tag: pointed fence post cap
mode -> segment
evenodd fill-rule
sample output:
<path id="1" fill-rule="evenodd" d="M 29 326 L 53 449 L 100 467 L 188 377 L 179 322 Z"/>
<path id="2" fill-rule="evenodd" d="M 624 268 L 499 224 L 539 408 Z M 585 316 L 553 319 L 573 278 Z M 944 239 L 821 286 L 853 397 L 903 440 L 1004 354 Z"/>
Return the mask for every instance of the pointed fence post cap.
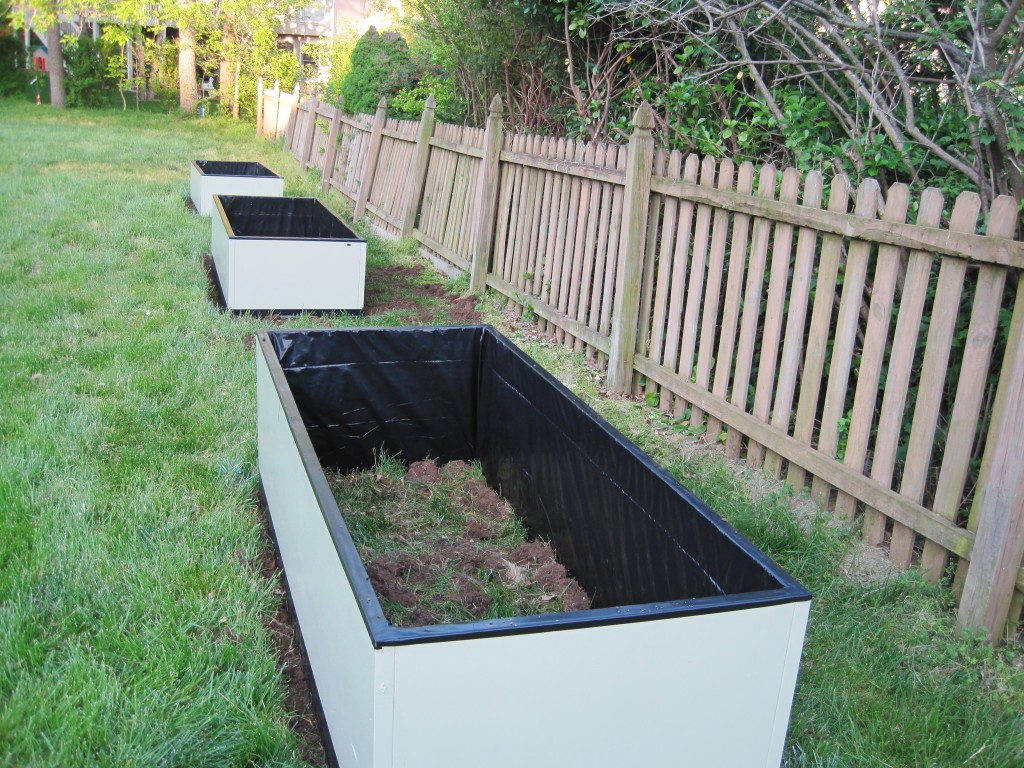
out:
<path id="1" fill-rule="evenodd" d="M 636 111 L 633 121 L 633 125 L 638 129 L 645 130 L 652 130 L 655 124 L 653 110 L 650 104 L 645 99 Z"/>
<path id="2" fill-rule="evenodd" d="M 377 107 L 378 111 L 386 110 L 386 98 L 382 96 L 379 101 Z"/>
<path id="3" fill-rule="evenodd" d="M 489 111 L 491 115 L 500 115 L 503 111 L 503 102 L 499 94 L 495 94 L 489 105 Z"/>
<path id="4" fill-rule="evenodd" d="M 431 92 L 426 100 L 424 104 L 424 111 L 428 110 L 432 110 L 436 109 L 436 100 L 434 94 Z"/>

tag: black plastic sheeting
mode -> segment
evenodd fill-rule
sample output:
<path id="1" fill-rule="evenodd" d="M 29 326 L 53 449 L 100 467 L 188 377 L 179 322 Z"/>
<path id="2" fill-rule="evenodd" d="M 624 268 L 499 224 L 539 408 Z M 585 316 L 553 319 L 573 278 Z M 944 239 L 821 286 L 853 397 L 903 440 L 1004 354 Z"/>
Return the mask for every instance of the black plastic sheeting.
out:
<path id="1" fill-rule="evenodd" d="M 424 459 L 480 461 L 488 483 L 510 501 L 531 532 L 551 541 L 560 561 L 592 596 L 592 622 L 719 610 L 811 599 L 808 592 L 665 471 L 505 338 L 488 326 L 268 332 L 264 342 L 280 365 L 320 464 L 346 471 L 371 467 L 381 449 L 408 462 Z M 393 629 L 395 642 L 440 638 L 437 628 Z M 362 564 L 345 563 L 354 586 L 365 587 Z M 530 617 L 536 631 L 561 620 Z M 355 551 L 346 532 L 342 556 Z M 585 620 L 580 614 L 559 614 L 563 619 Z M 624 606 L 646 606 L 633 612 Z"/>
<path id="2" fill-rule="evenodd" d="M 194 162 L 201 174 L 215 176 L 250 176 L 280 178 L 279 175 L 257 162 L 196 160 Z"/>
<path id="3" fill-rule="evenodd" d="M 241 196 L 214 195 L 214 199 L 222 209 L 229 236 L 243 238 L 300 239 L 310 240 L 361 241 L 358 236 L 316 198 Z"/>

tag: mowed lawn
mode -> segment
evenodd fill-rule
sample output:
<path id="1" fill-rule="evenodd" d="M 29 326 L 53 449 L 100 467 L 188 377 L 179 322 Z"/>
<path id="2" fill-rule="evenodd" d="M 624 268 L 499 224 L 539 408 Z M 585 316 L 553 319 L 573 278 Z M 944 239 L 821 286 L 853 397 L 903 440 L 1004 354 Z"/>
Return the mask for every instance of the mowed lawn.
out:
<path id="1" fill-rule="evenodd" d="M 263 626 L 280 598 L 258 569 L 264 542 L 253 502 L 257 490 L 253 358 L 244 341 L 262 323 L 217 312 L 210 303 L 200 255 L 209 250 L 210 222 L 185 209 L 191 158 L 260 160 L 279 170 L 294 170 L 271 145 L 253 139 L 251 128 L 152 114 L 51 110 L 0 103 L 0 765 L 74 765 L 301 765 L 288 723 L 277 659 Z"/>
<path id="2" fill-rule="evenodd" d="M 287 194 L 314 194 L 316 188 L 288 154 L 255 136 L 252 127 L 218 120 L 118 111 L 66 111 L 0 102 L 0 766 L 245 766 L 304 765 L 290 731 L 279 662 L 265 626 L 282 599 L 258 566 L 268 547 L 255 506 L 257 491 L 253 352 L 245 342 L 266 320 L 225 315 L 211 305 L 202 257 L 209 249 L 210 223 L 185 208 L 190 159 L 259 160 L 285 176 Z M 712 453 L 680 453 L 672 424 L 644 404 L 599 397 L 599 376 L 573 356 L 520 326 L 508 329 L 527 349 L 812 589 L 815 600 L 786 754 L 787 766 L 1024 766 L 1024 658 L 1019 645 L 997 650 L 956 634 L 949 596 L 912 575 L 881 581 L 848 574 L 843 564 L 856 532 L 796 520 L 787 491 L 747 482 Z M 371 242 L 371 259 L 407 258 L 409 251 Z M 396 314 L 335 322 L 402 322 Z M 504 316 L 492 305 L 488 317 L 500 325 Z"/>

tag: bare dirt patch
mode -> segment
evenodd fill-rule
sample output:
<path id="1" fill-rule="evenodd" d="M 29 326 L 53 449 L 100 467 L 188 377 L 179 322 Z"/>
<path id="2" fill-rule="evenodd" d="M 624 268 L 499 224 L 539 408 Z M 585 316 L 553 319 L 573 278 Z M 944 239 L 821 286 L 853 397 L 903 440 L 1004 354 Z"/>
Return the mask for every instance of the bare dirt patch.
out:
<path id="1" fill-rule="evenodd" d="M 550 544 L 541 540 L 526 541 L 526 532 L 510 507 L 483 479 L 478 468 L 458 460 L 439 467 L 434 461 L 417 461 L 407 468 L 387 458 L 371 471 L 327 475 L 389 622 L 396 626 L 413 626 L 588 609 L 590 597 L 558 561 Z"/>

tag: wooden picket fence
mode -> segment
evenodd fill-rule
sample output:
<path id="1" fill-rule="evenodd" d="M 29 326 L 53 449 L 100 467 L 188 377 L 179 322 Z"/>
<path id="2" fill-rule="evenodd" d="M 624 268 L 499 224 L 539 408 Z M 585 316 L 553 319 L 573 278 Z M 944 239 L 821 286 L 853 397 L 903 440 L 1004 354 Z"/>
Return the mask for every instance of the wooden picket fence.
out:
<path id="1" fill-rule="evenodd" d="M 274 90 L 261 92 L 259 132 L 282 140 L 306 168 L 320 170 L 324 192 L 334 189 L 354 202 L 355 216 L 391 237 L 416 237 L 424 250 L 469 273 L 472 291 L 491 289 L 532 310 L 547 333 L 607 365 L 607 389 L 640 395 L 712 440 L 723 440 L 727 454 L 783 478 L 847 520 L 862 515 L 868 542 L 888 545 L 892 561 L 938 582 L 954 566 L 961 625 L 986 628 L 994 639 L 1020 619 L 1024 592 L 1024 244 L 1014 239 L 1019 214 L 1012 198 L 997 198 L 981 226 L 979 196 L 962 193 L 943 222 L 943 194 L 931 188 L 912 201 L 904 184 L 891 185 L 885 200 L 871 179 L 856 189 L 841 175 L 826 185 L 821 174 L 690 156 L 654 148 L 650 107 L 640 108 L 627 146 L 504 132 L 499 98 L 495 97 L 485 130 L 435 123 L 432 98 L 419 122 L 387 119 L 383 100 L 375 116 L 343 114 L 340 108 Z"/>

